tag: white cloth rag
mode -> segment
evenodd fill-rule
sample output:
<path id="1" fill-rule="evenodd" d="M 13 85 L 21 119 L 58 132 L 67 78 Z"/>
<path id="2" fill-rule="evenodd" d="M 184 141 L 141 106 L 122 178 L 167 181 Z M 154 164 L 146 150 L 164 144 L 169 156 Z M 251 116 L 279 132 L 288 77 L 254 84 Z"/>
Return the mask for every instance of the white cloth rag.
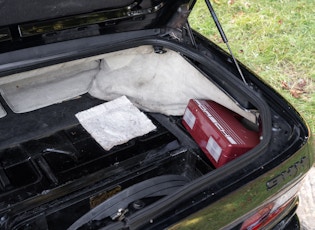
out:
<path id="1" fill-rule="evenodd" d="M 156 127 L 149 118 L 130 102 L 126 96 L 122 96 L 112 101 L 104 103 L 84 111 L 80 112 L 75 115 L 81 124 L 91 135 L 105 150 L 109 150 L 113 147 L 127 142 L 136 137 L 144 135 L 156 129 Z"/>

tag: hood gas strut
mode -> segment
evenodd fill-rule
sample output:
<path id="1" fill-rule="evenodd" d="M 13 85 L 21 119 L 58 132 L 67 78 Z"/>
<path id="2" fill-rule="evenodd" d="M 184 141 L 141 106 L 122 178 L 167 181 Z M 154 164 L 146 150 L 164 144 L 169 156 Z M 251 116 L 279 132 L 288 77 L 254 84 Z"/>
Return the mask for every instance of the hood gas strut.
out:
<path id="1" fill-rule="evenodd" d="M 226 45 L 234 62 L 239 73 L 242 79 L 246 86 L 247 85 L 248 85 L 242 72 L 239 66 L 237 61 L 234 56 L 232 51 L 229 45 L 228 40 L 220 23 L 212 6 L 210 2 L 210 0 L 205 0 L 205 1 L 213 19 L 218 30 L 222 38 L 222 39 Z"/>

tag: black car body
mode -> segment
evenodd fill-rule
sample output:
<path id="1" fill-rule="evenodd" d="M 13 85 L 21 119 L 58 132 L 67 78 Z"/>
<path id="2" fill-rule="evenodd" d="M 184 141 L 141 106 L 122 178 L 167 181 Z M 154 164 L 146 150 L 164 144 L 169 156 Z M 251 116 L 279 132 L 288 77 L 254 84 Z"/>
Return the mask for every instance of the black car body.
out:
<path id="1" fill-rule="evenodd" d="M 300 228 L 295 212 L 298 202 L 297 193 L 302 180 L 314 162 L 310 131 L 302 118 L 287 101 L 246 67 L 240 64 L 244 78 L 240 75 L 231 56 L 190 28 L 187 19 L 195 1 L 178 0 L 136 1 L 45 1 L 19 2 L 15 1 L 0 1 L 0 77 L 1 102 L 0 113 L 0 229 L 7 229 L 243 229 L 275 229 Z M 255 147 L 233 160 L 217 168 L 211 162 L 182 123 L 184 112 L 190 98 L 213 100 L 241 116 L 243 126 L 259 134 L 259 142 Z M 156 127 L 153 131 L 130 139 L 106 150 L 90 135 L 78 120 L 76 114 L 124 95 L 144 113 Z"/>

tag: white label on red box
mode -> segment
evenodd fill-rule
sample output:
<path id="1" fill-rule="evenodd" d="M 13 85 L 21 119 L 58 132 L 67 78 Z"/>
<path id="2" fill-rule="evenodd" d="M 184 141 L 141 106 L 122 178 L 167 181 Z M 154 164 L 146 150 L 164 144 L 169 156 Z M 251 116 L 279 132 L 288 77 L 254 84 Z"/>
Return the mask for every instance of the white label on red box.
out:
<path id="1" fill-rule="evenodd" d="M 211 136 L 208 141 L 207 144 L 206 148 L 207 150 L 210 154 L 215 160 L 217 163 L 221 155 L 222 151 L 222 149 L 218 144 L 213 138 L 212 136 Z"/>
<path id="2" fill-rule="evenodd" d="M 222 126 L 208 110 L 209 108 L 207 109 L 200 101 L 196 100 L 194 100 L 197 104 L 198 106 L 211 121 L 218 129 L 227 139 L 231 144 L 237 144 L 237 143 L 227 131 Z M 215 111 L 212 111 L 212 113 L 216 114 Z M 219 116 L 218 114 L 217 117 Z M 226 124 L 225 126 L 227 126 Z"/>
<path id="3" fill-rule="evenodd" d="M 196 119 L 196 118 L 192 112 L 187 108 L 186 109 L 186 110 L 184 114 L 183 119 L 190 128 L 191 129 L 193 129 Z"/>

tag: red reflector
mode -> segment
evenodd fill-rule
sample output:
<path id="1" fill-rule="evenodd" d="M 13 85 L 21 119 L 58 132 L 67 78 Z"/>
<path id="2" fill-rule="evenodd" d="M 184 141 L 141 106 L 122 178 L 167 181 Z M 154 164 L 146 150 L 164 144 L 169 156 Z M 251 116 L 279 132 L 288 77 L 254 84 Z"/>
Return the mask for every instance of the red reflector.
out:
<path id="1" fill-rule="evenodd" d="M 282 205 L 278 207 L 276 207 L 275 203 L 270 203 L 261 209 L 244 222 L 241 228 L 241 230 L 257 230 L 263 228 L 274 220 L 287 208 L 294 198 L 292 198 L 292 199 Z"/>
<path id="2" fill-rule="evenodd" d="M 249 229 L 253 230 L 258 229 L 260 228 L 263 221 L 267 219 L 272 209 L 274 204 L 273 203 L 269 204 L 261 209 L 256 213 L 244 222 L 242 226 L 241 230 L 245 230 Z"/>

